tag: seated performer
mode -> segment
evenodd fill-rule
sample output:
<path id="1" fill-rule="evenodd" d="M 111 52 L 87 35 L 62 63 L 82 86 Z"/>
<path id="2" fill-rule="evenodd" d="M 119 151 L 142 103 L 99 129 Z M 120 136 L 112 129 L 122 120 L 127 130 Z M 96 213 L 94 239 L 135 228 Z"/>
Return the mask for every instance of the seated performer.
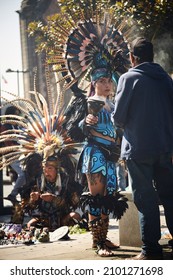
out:
<path id="1" fill-rule="evenodd" d="M 61 92 L 58 93 L 54 104 L 52 104 L 52 98 L 50 94 L 48 101 L 37 90 L 31 93 L 33 101 L 29 98 L 15 98 L 9 101 L 16 108 L 21 111 L 22 115 L 18 116 L 13 114 L 8 116 L 8 123 L 12 125 L 17 124 L 19 128 L 0 132 L 0 139 L 2 143 L 9 140 L 14 142 L 12 145 L 0 148 L 0 170 L 10 165 L 17 160 L 22 164 L 26 180 L 26 182 L 20 190 L 21 202 L 13 204 L 12 222 L 23 224 L 24 213 L 28 213 L 33 219 L 28 223 L 28 227 L 39 224 L 39 227 L 47 227 L 52 231 L 63 225 L 70 225 L 76 223 L 80 220 L 80 215 L 76 211 L 79 205 L 80 196 L 84 188 L 75 181 L 76 157 L 79 151 L 78 150 L 79 145 L 70 138 L 62 127 L 65 107 L 63 102 L 59 102 L 61 96 Z M 2 115 L 1 118 L 2 125 L 7 123 L 6 119 L 6 115 Z M 79 226 L 83 226 L 80 221 Z"/>
<path id="2" fill-rule="evenodd" d="M 41 185 L 39 189 L 30 193 L 30 199 L 27 208 L 33 209 L 32 214 L 32 219 L 28 222 L 27 227 L 35 226 L 39 224 L 44 227 L 44 226 L 49 227 L 49 230 L 52 231 L 62 226 L 70 226 L 81 220 L 81 217 L 79 213 L 75 212 L 79 201 L 79 192 L 82 192 L 79 184 L 75 182 L 70 180 L 69 175 L 67 174 L 65 169 L 61 168 L 60 162 L 56 156 L 52 156 L 48 157 L 43 168 L 43 173 L 41 179 Z"/>

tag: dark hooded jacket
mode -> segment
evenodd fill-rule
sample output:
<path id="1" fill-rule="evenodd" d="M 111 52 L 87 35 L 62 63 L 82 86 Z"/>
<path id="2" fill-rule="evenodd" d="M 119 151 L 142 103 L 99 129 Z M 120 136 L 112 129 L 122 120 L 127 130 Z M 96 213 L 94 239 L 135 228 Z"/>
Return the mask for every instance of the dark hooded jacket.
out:
<path id="1" fill-rule="evenodd" d="M 173 153 L 173 81 L 171 78 L 163 69 L 159 64 L 146 62 L 131 69 L 120 77 L 117 88 L 117 94 L 115 98 L 115 109 L 113 113 L 113 117 L 116 124 L 124 129 L 124 133 L 122 141 L 121 153 L 121 157 L 125 159 L 145 159 L 149 157 L 157 156 L 166 153 Z"/>

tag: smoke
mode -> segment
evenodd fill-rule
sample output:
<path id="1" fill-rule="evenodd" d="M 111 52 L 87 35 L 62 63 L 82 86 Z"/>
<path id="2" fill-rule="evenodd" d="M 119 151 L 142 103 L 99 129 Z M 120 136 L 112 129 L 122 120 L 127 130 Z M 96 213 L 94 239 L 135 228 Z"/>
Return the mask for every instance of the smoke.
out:
<path id="1" fill-rule="evenodd" d="M 173 51 L 172 53 L 173 47 L 173 38 L 171 38 L 171 35 L 167 33 L 166 33 L 160 37 L 155 39 L 153 42 L 154 47 L 154 51 L 155 55 L 154 56 L 154 60 L 155 62 L 160 64 L 165 70 L 167 72 L 170 74 L 173 74 Z"/>

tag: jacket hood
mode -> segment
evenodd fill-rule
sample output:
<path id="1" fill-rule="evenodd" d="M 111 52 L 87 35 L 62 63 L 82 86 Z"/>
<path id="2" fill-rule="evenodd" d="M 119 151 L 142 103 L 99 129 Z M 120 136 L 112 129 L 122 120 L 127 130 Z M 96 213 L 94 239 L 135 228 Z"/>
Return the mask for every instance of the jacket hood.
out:
<path id="1" fill-rule="evenodd" d="M 169 75 L 165 72 L 165 71 L 159 64 L 151 62 L 146 62 L 142 63 L 138 65 L 137 66 L 130 69 L 129 68 L 129 72 L 134 72 L 144 74 L 154 79 L 161 80 L 159 79 L 163 79 Z"/>

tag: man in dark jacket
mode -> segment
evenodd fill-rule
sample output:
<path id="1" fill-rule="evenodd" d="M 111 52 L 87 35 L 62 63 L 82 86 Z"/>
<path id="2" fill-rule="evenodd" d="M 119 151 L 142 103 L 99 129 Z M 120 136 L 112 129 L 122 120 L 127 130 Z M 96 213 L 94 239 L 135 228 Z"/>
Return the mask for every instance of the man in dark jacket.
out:
<path id="1" fill-rule="evenodd" d="M 167 225 L 171 235 L 173 236 L 173 220 L 172 216 L 173 210 L 173 167 L 172 163 L 173 141 L 173 81 L 160 65 L 153 62 L 153 44 L 140 36 L 132 42 L 130 50 L 130 58 L 132 65 L 131 69 L 120 77 L 117 88 L 117 93 L 115 99 L 115 109 L 113 115 L 116 124 L 124 129 L 121 150 L 121 157 L 126 160 L 130 180 L 135 204 L 139 212 L 141 234 L 141 238 L 143 242 L 142 248 L 142 252 L 132 259 L 140 260 L 147 259 L 160 259 L 163 257 L 162 252 L 162 248 L 159 243 L 161 235 L 160 226 L 160 216 L 157 192 L 164 208 Z"/>

